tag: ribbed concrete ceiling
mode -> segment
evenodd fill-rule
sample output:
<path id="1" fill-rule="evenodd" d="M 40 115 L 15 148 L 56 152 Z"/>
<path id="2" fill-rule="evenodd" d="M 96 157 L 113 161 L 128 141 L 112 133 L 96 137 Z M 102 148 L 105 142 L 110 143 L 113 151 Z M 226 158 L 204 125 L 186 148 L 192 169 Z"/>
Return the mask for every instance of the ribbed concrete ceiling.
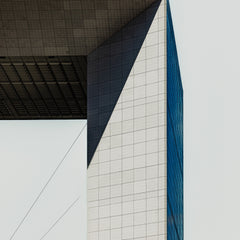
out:
<path id="1" fill-rule="evenodd" d="M 145 9 L 152 4 L 155 0 L 1 0 L 0 7 L 0 56 L 60 56 L 87 55 L 105 40 Z"/>
<path id="2" fill-rule="evenodd" d="M 87 70 L 87 64 L 86 57 L 82 56 L 65 57 L 16 57 L 0 58 L 0 119 L 82 119 L 86 119 L 87 115 L 86 78 Z"/>

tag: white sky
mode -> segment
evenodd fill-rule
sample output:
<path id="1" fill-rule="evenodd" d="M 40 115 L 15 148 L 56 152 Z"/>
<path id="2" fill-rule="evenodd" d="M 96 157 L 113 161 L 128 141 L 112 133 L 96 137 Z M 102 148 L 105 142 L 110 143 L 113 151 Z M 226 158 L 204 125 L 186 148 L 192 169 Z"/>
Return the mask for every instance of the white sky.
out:
<path id="1" fill-rule="evenodd" d="M 230 0 L 226 1 L 220 0 L 201 1 L 197 0 L 170 0 L 181 68 L 181 72 L 184 89 L 185 125 L 185 141 L 185 156 L 184 160 L 185 166 L 185 240 L 226 240 L 240 239 L 239 217 L 240 213 L 240 156 L 239 152 L 240 120 L 239 106 L 240 98 L 239 90 L 240 86 L 240 14 L 240 2 L 236 0 Z"/>
<path id="2" fill-rule="evenodd" d="M 72 239 L 70 240 L 86 239 L 86 180 L 87 160 L 86 141 L 87 135 L 86 124 L 86 120 L 80 121 L 0 121 L 0 189 L 1 193 L 0 202 L 0 239 L 10 239 L 11 235 L 26 213 L 58 165 L 62 160 L 75 139 L 77 139 L 71 150 L 66 156 L 58 170 L 25 220 L 14 237 L 13 240 L 39 240 L 78 197 L 79 199 L 57 225 L 42 239 L 47 240 L 57 239 L 60 240 Z M 82 130 L 82 132 L 78 139 L 76 138 Z"/>
<path id="3" fill-rule="evenodd" d="M 239 28 L 240 18 L 240 2 L 236 0 L 225 1 L 221 0 L 200 1 L 194 0 L 170 0 L 180 63 L 184 92 L 184 129 L 185 147 L 184 151 L 185 203 L 185 240 L 233 240 L 240 239 L 240 229 L 238 225 L 240 212 L 240 192 L 239 188 L 240 179 L 239 175 L 240 169 L 239 139 L 240 133 L 239 95 L 240 81 L 240 32 Z M 47 178 L 72 142 L 84 123 L 73 120 L 70 124 L 59 121 L 42 123 L 10 122 L 0 121 L 0 187 L 1 191 L 0 206 L 0 239 L 8 239 L 16 224 L 27 208 L 29 203 L 24 204 L 25 194 L 35 184 L 42 186 Z M 20 239 L 21 234 L 26 234 L 24 240 L 31 240 L 40 224 L 28 232 L 19 231 L 19 236 L 16 240 Z M 68 199 L 64 206 L 69 205 L 79 193 L 72 191 L 73 199 Z M 28 219 L 40 223 L 43 219 L 33 219 L 30 214 Z M 69 185 L 76 181 L 76 176 L 68 180 Z M 75 151 L 73 159 L 78 159 L 79 152 Z M 31 198 L 34 199 L 37 193 L 32 192 Z M 14 202 L 16 198 L 20 199 L 18 203 L 20 207 Z M 24 171 L 31 166 L 32 172 Z M 34 137 L 34 141 L 28 141 Z M 9 160 L 5 161 L 7 155 Z M 54 141 L 61 138 L 61 141 Z M 41 203 L 44 204 L 44 197 Z M 74 207 L 78 207 L 78 203 Z"/>

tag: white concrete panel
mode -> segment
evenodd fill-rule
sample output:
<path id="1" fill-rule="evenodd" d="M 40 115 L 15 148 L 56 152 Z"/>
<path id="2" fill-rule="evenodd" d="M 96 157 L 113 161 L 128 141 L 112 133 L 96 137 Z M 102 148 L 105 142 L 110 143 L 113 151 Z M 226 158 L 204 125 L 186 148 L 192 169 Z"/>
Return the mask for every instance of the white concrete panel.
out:
<path id="1" fill-rule="evenodd" d="M 98 199 L 100 196 L 109 200 L 109 205 L 98 207 L 94 207 L 91 202 L 96 200 L 88 200 L 89 218 L 89 226 L 88 231 L 89 235 L 88 239 L 93 239 L 93 235 L 97 239 L 137 239 L 167 239 L 166 230 L 167 223 L 166 214 L 167 209 L 166 182 L 166 110 L 166 1 L 163 0 L 158 10 L 124 87 L 110 119 L 108 123 L 109 135 L 108 139 L 102 138 L 99 144 L 95 154 L 89 167 L 89 198 L 92 194 L 91 191 L 92 183 L 97 180 L 91 178 L 95 175 L 99 177 L 99 181 L 96 187 L 98 194 Z M 95 225 L 96 218 L 101 222 L 107 221 L 105 229 L 101 223 L 101 231 L 92 229 L 97 229 Z M 111 187 L 104 189 L 104 194 L 102 191 L 102 185 Z"/>

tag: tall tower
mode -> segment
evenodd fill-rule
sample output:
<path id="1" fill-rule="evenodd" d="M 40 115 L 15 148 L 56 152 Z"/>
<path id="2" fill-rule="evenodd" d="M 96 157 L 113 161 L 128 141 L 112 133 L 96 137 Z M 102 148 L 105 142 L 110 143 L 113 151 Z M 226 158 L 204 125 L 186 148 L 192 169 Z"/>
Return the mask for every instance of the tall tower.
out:
<path id="1" fill-rule="evenodd" d="M 168 0 L 28 0 L 15 1 L 4 0 L 0 6 L 0 119 L 87 119 L 88 144 L 87 193 L 87 240 L 183 240 L 183 93 L 170 8 Z M 18 235 L 18 226 L 12 236 Z"/>
<path id="2" fill-rule="evenodd" d="M 154 3 L 122 28 L 96 49 L 88 55 L 88 178 L 88 240 L 153 239 L 165 240 L 183 239 L 183 93 L 170 10 L 168 1 L 162 0 Z"/>

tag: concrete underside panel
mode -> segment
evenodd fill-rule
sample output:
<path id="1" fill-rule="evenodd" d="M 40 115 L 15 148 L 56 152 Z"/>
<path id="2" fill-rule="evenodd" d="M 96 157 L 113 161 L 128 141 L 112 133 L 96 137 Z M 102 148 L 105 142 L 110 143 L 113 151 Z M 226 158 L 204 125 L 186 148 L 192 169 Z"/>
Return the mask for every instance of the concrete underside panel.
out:
<path id="1" fill-rule="evenodd" d="M 0 9 L 0 56 L 42 56 L 87 55 L 122 27 L 152 4 L 155 0 L 123 0 L 119 1 L 113 0 L 24 0 L 20 1 L 14 0 L 1 0 Z"/>
<path id="2" fill-rule="evenodd" d="M 0 58 L 0 119 L 8 120 L 37 119 L 87 119 L 87 58 L 83 56 L 40 57 L 37 57 L 8 57 Z"/>

